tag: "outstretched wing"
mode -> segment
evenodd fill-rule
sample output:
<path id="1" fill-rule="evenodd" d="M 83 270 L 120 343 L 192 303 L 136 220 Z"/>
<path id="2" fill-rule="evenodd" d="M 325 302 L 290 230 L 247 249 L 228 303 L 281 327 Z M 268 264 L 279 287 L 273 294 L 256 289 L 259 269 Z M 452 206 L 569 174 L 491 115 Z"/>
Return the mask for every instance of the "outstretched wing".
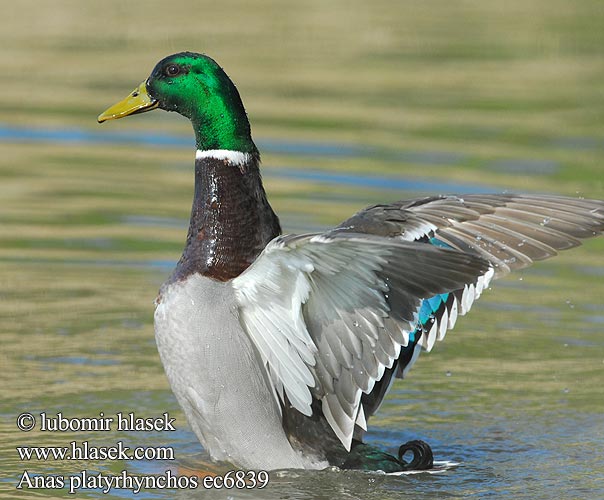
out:
<path id="1" fill-rule="evenodd" d="M 441 196 L 402 201 L 387 205 L 376 205 L 362 210 L 338 226 L 337 231 L 371 234 L 399 238 L 409 241 L 425 241 L 482 256 L 494 265 L 496 278 L 529 265 L 533 262 L 554 256 L 559 251 L 578 246 L 581 240 L 601 234 L 604 229 L 604 201 L 572 198 L 548 195 L 485 194 L 481 195 Z"/>
<path id="2" fill-rule="evenodd" d="M 335 231 L 366 233 L 412 241 L 418 241 L 447 248 L 451 248 L 483 257 L 492 264 L 494 277 L 498 278 L 514 270 L 528 266 L 533 262 L 554 256 L 559 251 L 579 245 L 581 239 L 597 236 L 604 231 L 604 201 L 577 199 L 547 195 L 486 194 L 481 195 L 441 196 L 402 201 L 387 205 L 378 205 L 366 208 L 341 224 Z M 411 335 L 411 341 L 402 351 L 394 367 L 388 370 L 370 394 L 363 395 L 363 404 L 366 415 L 372 415 L 381 403 L 393 376 L 402 377 L 407 373 L 417 358 L 422 348 L 431 350 L 436 340 L 442 340 L 448 330 L 454 327 L 458 315 L 466 314 L 483 289 L 483 283 L 475 283 L 448 294 L 438 295 L 422 302 L 418 327 Z"/>
<path id="3" fill-rule="evenodd" d="M 321 235 L 285 236 L 273 240 L 250 268 L 232 281 L 239 305 L 240 321 L 256 346 L 267 369 L 276 392 L 284 404 L 289 404 L 310 417 L 313 397 L 321 401 L 324 415 L 345 447 L 350 448 L 355 422 L 364 427 L 365 419 L 361 403 L 361 393 L 370 393 L 387 368 L 391 368 L 417 325 L 422 301 L 435 295 L 451 292 L 488 274 L 491 266 L 480 257 L 433 246 L 367 235 L 343 233 Z"/>
<path id="4" fill-rule="evenodd" d="M 251 267 L 233 281 L 237 296 L 241 322 L 260 352 L 278 397 L 309 416 L 313 397 L 321 401 L 324 415 L 345 447 L 349 448 L 356 425 L 365 429 L 365 418 L 377 409 L 394 376 L 404 376 L 417 357 L 421 348 L 430 349 L 455 323 L 457 316 L 465 314 L 490 280 L 579 244 L 580 239 L 601 234 L 604 229 L 604 202 L 551 196 L 470 195 L 426 198 L 366 208 L 325 235 L 286 236 L 273 240 Z"/>

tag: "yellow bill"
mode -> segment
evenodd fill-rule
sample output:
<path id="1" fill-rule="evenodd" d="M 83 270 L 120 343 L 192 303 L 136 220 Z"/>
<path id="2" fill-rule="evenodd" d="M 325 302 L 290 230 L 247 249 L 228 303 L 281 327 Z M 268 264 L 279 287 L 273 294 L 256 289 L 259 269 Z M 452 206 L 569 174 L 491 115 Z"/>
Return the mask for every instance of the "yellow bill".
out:
<path id="1" fill-rule="evenodd" d="M 130 94 L 126 98 L 112 106 L 98 116 L 97 121 L 101 123 L 108 120 L 117 119 L 134 114 L 149 111 L 156 108 L 158 105 L 158 101 L 151 98 L 147 93 L 146 82 L 143 82 Z"/>

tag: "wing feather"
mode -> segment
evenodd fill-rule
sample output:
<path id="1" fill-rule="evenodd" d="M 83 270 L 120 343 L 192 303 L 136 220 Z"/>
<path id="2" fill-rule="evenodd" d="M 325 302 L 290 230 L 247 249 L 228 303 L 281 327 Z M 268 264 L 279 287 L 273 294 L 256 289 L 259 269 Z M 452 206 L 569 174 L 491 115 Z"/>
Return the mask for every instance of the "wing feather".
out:
<path id="1" fill-rule="evenodd" d="M 581 239 L 604 232 L 604 202 L 544 195 L 511 195 L 505 194 L 431 197 L 368 207 L 326 234 L 292 235 L 275 238 L 247 271 L 231 281 L 236 293 L 241 324 L 256 346 L 278 398 L 310 417 L 312 400 L 320 401 L 323 414 L 341 443 L 349 450 L 355 428 L 366 429 L 366 418 L 375 412 L 395 376 L 406 376 L 422 348 L 429 350 L 455 326 L 458 316 L 466 314 L 491 280 L 580 244 Z M 430 315 L 421 308 L 424 303 L 429 305 Z"/>
<path id="2" fill-rule="evenodd" d="M 273 240 L 250 268 L 232 281 L 239 306 L 239 319 L 256 346 L 278 397 L 306 415 L 310 415 L 313 398 L 319 400 L 325 417 L 346 448 L 350 448 L 356 421 L 365 422 L 365 414 L 361 415 L 361 394 L 372 390 L 375 384 L 394 363 L 416 325 L 422 300 L 438 293 L 448 292 L 475 280 L 489 270 L 489 264 L 478 257 L 422 244 L 356 234 L 329 234 L 323 235 L 284 236 Z"/>
<path id="3" fill-rule="evenodd" d="M 480 195 L 430 197 L 368 207 L 342 223 L 335 231 L 361 232 L 383 235 L 408 241 L 420 241 L 458 250 L 480 256 L 491 263 L 492 269 L 473 283 L 468 283 L 448 296 L 444 306 L 440 307 L 412 334 L 405 333 L 406 341 L 398 343 L 407 348 L 396 370 L 387 371 L 388 379 L 394 376 L 405 376 L 419 355 L 420 348 L 431 349 L 437 340 L 442 340 L 448 330 L 454 328 L 458 317 L 467 313 L 493 278 L 498 278 L 516 269 L 528 266 L 533 262 L 555 256 L 558 251 L 577 246 L 581 239 L 599 235 L 604 231 L 604 202 L 545 195 L 479 194 Z M 376 390 L 376 397 L 364 398 L 368 405 L 364 410 L 365 419 L 374 413 L 390 381 L 382 380 Z"/>

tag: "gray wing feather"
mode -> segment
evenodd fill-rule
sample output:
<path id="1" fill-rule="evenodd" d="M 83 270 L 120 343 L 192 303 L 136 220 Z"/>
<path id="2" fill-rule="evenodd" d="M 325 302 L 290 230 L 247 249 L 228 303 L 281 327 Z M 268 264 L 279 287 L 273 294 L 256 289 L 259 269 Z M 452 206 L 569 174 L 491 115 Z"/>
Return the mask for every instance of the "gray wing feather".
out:
<path id="1" fill-rule="evenodd" d="M 315 371 L 318 380 L 312 396 L 322 401 L 322 409 L 332 428 L 344 444 L 348 447 L 358 418 L 361 394 L 371 391 L 376 381 L 381 379 L 386 368 L 391 368 L 400 352 L 401 346 L 407 345 L 409 334 L 415 327 L 422 298 L 453 290 L 472 282 L 489 269 L 487 262 L 468 260 L 468 255 L 419 244 L 403 245 L 392 240 L 380 239 L 381 245 L 380 266 L 368 274 L 367 255 L 347 253 L 349 260 L 337 260 L 338 272 L 313 274 L 309 298 L 303 309 L 306 325 L 317 347 L 317 360 Z M 341 235 L 329 235 L 341 245 L 359 245 L 361 241 L 372 241 L 371 237 L 355 235 L 348 241 Z M 351 275 L 368 287 L 363 290 L 350 289 Z M 336 261 L 328 261 L 330 267 L 336 265 Z M 342 294 L 349 294 L 346 300 Z"/>
<path id="2" fill-rule="evenodd" d="M 578 246 L 581 240 L 601 234 L 604 230 L 604 201 L 579 199 L 550 195 L 528 195 L 496 194 L 429 197 L 369 207 L 342 223 L 335 231 L 365 232 L 410 240 L 416 240 L 433 236 L 459 250 L 476 254 L 490 261 L 495 266 L 495 277 L 499 277 L 513 270 L 528 266 L 533 262 L 554 256 L 559 251 Z"/>
<path id="3" fill-rule="evenodd" d="M 284 236 L 273 240 L 252 266 L 233 281 L 239 302 L 242 325 L 258 348 L 278 397 L 310 416 L 312 398 L 319 400 L 326 419 L 345 447 L 349 448 L 356 425 L 365 428 L 365 416 L 374 412 L 387 390 L 388 382 L 397 372 L 393 368 L 403 346 L 408 346 L 409 335 L 417 326 L 419 309 L 423 300 L 450 291 L 450 299 L 428 330 L 421 335 L 418 345 L 428 350 L 454 326 L 458 315 L 465 314 L 493 275 L 500 276 L 579 244 L 581 239 L 599 234 L 604 230 L 604 202 L 549 196 L 520 196 L 504 194 L 432 197 L 369 207 L 323 235 Z M 449 250 L 422 243 L 434 237 L 454 250 Z M 416 346 L 411 361 L 399 375 L 405 374 L 420 352 Z M 366 413 L 361 402 L 362 393 L 371 396 Z"/>
<path id="4" fill-rule="evenodd" d="M 286 236 L 274 239 L 251 267 L 232 281 L 239 304 L 239 319 L 257 347 L 278 396 L 284 404 L 290 404 L 306 415 L 311 415 L 311 396 L 321 402 L 323 412 L 330 425 L 345 447 L 350 448 L 355 425 L 364 425 L 365 418 L 360 402 L 362 393 L 371 391 L 386 369 L 392 367 L 403 345 L 408 345 L 409 334 L 415 327 L 422 300 L 436 294 L 451 291 L 473 282 L 490 270 L 489 263 L 475 256 L 431 246 L 367 235 L 336 233 L 327 235 Z"/>
<path id="5" fill-rule="evenodd" d="M 597 236 L 604 231 L 604 201 L 578 199 L 547 195 L 486 194 L 482 195 L 443 196 L 416 199 L 369 207 L 359 212 L 336 228 L 335 232 L 361 232 L 411 241 L 416 240 L 426 241 L 433 237 L 460 251 L 481 256 L 492 264 L 495 277 L 500 277 L 512 271 L 553 256 L 559 251 L 579 245 L 581 239 Z M 418 344 L 429 350 L 436 340 L 442 340 L 448 330 L 454 327 L 458 316 L 466 313 L 489 281 L 482 279 L 455 291 L 435 319 L 430 331 L 422 334 Z M 397 283 L 390 294 L 391 310 L 388 327 L 391 332 L 396 331 L 392 324 L 404 324 L 404 320 L 395 316 L 398 311 L 408 311 L 412 309 L 405 294 L 396 294 L 399 289 L 406 289 L 407 283 Z M 392 376 L 403 376 L 403 370 L 388 372 L 388 380 L 381 380 L 373 394 L 368 395 L 369 406 L 364 410 L 367 417 L 375 412 L 386 392 Z M 419 352 L 416 350 L 412 361 L 405 366 L 404 374 L 411 367 Z"/>

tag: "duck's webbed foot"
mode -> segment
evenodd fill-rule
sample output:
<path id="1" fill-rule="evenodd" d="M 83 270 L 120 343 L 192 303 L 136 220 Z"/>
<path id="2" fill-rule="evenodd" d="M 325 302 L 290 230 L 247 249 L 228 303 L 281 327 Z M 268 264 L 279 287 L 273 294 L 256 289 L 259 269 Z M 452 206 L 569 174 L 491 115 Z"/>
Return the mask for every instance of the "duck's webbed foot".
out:
<path id="1" fill-rule="evenodd" d="M 400 446 L 398 453 L 398 460 L 402 463 L 404 467 L 402 470 L 427 470 L 433 468 L 433 454 L 430 446 L 425 442 L 421 440 L 411 440 Z M 407 453 L 411 452 L 413 456 L 409 463 L 403 458 Z"/>

